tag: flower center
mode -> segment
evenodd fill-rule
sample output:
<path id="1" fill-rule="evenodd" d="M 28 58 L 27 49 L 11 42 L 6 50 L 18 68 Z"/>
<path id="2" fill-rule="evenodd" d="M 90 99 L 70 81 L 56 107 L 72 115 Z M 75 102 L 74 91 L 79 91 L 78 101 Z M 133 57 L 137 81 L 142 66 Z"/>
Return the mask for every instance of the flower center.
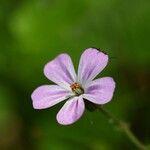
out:
<path id="1" fill-rule="evenodd" d="M 77 96 L 78 94 L 78 96 L 84 93 L 84 89 L 82 87 L 79 83 L 74 83 L 70 86 L 72 90 Z"/>

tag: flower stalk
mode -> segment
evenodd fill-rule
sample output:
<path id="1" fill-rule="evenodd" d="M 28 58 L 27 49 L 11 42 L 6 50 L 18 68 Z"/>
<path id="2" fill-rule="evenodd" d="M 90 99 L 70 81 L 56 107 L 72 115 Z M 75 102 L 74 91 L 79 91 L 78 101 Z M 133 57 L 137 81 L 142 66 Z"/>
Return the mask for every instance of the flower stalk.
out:
<path id="1" fill-rule="evenodd" d="M 111 123 L 117 127 L 123 132 L 124 132 L 124 133 L 133 144 L 140 150 L 147 150 L 147 148 L 142 142 L 141 144 L 141 140 L 140 142 L 138 138 L 137 140 L 137 138 L 130 129 L 128 124 L 125 122 L 120 120 L 115 117 L 109 112 L 101 106 L 102 107 L 98 107 L 98 110 L 102 112 L 103 114 L 109 121 Z"/>

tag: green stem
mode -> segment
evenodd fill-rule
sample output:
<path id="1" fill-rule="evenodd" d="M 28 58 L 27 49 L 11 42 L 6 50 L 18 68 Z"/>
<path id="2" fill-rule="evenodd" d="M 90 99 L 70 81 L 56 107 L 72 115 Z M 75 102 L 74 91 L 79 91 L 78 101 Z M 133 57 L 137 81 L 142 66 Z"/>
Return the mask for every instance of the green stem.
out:
<path id="1" fill-rule="evenodd" d="M 102 107 L 98 107 L 99 110 L 107 117 L 110 122 L 111 123 L 113 124 L 123 131 L 132 143 L 140 150 L 147 150 L 147 147 L 140 142 L 134 134 L 133 134 L 128 125 L 126 122 L 121 121 L 113 116 L 113 115 L 101 106 Z"/>

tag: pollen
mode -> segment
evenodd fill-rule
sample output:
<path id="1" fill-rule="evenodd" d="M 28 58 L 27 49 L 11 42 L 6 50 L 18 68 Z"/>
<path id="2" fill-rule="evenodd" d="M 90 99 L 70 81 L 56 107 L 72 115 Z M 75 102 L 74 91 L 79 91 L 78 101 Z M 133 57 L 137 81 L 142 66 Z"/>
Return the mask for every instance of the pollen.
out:
<path id="1" fill-rule="evenodd" d="M 74 83 L 70 86 L 72 90 L 76 95 L 80 95 L 84 93 L 84 89 L 82 87 L 79 83 Z"/>

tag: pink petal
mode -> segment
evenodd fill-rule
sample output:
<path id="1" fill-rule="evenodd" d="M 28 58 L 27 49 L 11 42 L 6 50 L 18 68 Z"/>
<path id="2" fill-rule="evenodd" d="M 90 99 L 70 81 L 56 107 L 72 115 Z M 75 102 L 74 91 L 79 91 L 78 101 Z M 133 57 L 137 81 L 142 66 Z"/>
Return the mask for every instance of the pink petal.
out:
<path id="1" fill-rule="evenodd" d="M 85 50 L 81 56 L 78 70 L 78 79 L 80 83 L 84 84 L 85 82 L 93 80 L 100 72 L 104 69 L 108 62 L 108 55 L 104 54 L 104 53 L 97 50 L 98 49 L 91 48 L 89 48 Z"/>
<path id="2" fill-rule="evenodd" d="M 83 98 L 84 98 L 94 103 L 99 104 L 104 104 L 108 102 L 112 99 L 115 88 L 115 83 L 113 79 L 114 78 L 108 77 L 102 77 L 104 78 L 97 79 L 91 82 L 91 84 L 87 87 L 86 92 L 83 96 Z"/>
<path id="3" fill-rule="evenodd" d="M 72 65 L 72 61 L 69 55 L 65 54 L 62 54 L 56 57 L 56 58 L 45 65 L 44 72 L 45 76 L 50 80 L 63 87 L 69 90 L 71 90 L 70 88 L 70 84 L 74 82 L 76 79 L 76 75 L 73 64 Z"/>
<path id="4" fill-rule="evenodd" d="M 44 85 L 39 87 L 33 92 L 31 98 L 32 96 L 33 107 L 36 109 L 44 109 L 52 106 L 68 98 L 68 97 L 70 93 L 71 92 L 67 91 L 59 86 L 55 85 Z"/>
<path id="5" fill-rule="evenodd" d="M 58 123 L 64 125 L 68 125 L 73 123 L 79 119 L 82 115 L 85 109 L 85 105 L 83 100 L 82 97 L 75 97 L 73 98 L 68 100 L 61 109 L 58 113 L 57 115 L 57 119 Z"/>

